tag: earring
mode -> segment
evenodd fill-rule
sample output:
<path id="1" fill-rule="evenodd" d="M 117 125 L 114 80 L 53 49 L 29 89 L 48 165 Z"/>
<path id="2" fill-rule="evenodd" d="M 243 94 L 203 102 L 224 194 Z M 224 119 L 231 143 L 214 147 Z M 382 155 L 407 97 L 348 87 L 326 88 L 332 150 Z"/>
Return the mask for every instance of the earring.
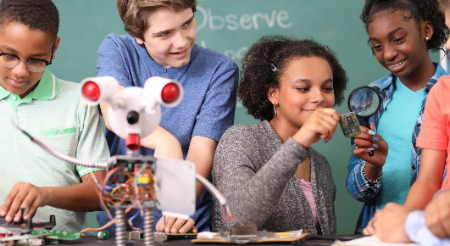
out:
<path id="1" fill-rule="evenodd" d="M 428 37 L 424 38 L 427 40 L 430 38 Z"/>

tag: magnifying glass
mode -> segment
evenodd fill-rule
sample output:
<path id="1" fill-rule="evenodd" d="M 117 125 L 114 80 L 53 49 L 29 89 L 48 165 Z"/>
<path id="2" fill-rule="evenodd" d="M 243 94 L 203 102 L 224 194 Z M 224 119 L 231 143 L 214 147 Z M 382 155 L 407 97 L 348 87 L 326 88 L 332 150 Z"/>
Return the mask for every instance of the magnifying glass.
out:
<path id="1" fill-rule="evenodd" d="M 370 117 L 377 113 L 381 106 L 381 97 L 377 91 L 371 87 L 367 86 L 362 86 L 353 90 L 350 94 L 348 100 L 348 106 L 350 110 L 355 113 L 358 118 L 362 118 L 364 121 L 364 126 L 370 129 L 369 120 Z M 374 151 L 369 152 L 369 156 L 374 156 Z"/>

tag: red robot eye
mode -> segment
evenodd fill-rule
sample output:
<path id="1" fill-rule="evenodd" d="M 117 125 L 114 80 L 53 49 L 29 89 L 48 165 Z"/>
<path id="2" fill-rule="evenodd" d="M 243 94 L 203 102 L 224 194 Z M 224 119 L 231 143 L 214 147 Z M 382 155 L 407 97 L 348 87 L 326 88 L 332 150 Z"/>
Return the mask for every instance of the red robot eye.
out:
<path id="1" fill-rule="evenodd" d="M 86 82 L 83 86 L 83 92 L 85 96 L 89 99 L 93 101 L 97 101 L 99 99 L 100 95 L 100 89 L 98 85 L 94 82 L 90 81 L 88 82 Z"/>
<path id="2" fill-rule="evenodd" d="M 163 89 L 162 88 L 161 96 L 162 100 L 166 103 L 170 103 L 174 101 L 178 98 L 180 91 L 178 87 L 175 83 L 170 83 L 166 85 L 165 85 Z"/>

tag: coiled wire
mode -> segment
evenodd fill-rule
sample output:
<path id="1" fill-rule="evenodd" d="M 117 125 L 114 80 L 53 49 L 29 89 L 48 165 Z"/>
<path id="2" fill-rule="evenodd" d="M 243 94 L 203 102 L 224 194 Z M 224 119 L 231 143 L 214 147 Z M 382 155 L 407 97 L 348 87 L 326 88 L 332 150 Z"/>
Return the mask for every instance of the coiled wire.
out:
<path id="1" fill-rule="evenodd" d="M 215 196 L 220 205 L 224 207 L 225 210 L 232 221 L 234 221 L 234 217 L 232 216 L 228 205 L 227 204 L 226 199 L 217 189 L 217 188 L 206 179 L 202 176 L 200 174 L 196 173 L 196 180 L 200 182 L 205 188 Z"/>
<path id="2" fill-rule="evenodd" d="M 57 158 L 69 163 L 80 166 L 87 167 L 95 168 L 104 169 L 108 168 L 108 163 L 94 162 L 80 160 L 64 154 L 54 149 L 46 144 L 40 140 L 32 136 L 28 133 L 22 129 L 13 121 L 13 123 L 16 127 L 17 128 L 28 137 L 29 137 L 31 141 L 39 146 L 44 150 Z"/>

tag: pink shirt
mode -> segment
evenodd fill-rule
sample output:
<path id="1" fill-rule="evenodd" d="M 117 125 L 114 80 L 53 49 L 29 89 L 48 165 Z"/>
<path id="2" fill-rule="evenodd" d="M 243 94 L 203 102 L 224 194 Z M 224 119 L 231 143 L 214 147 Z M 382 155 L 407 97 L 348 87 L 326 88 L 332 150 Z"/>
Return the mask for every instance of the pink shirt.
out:
<path id="1" fill-rule="evenodd" d="M 446 169 L 447 176 L 446 176 L 442 185 L 442 189 L 450 188 L 450 165 L 450 146 L 449 142 L 450 130 L 450 76 L 442 76 L 429 92 L 426 103 L 422 126 L 416 145 L 421 148 L 439 150 L 447 150 Z"/>
<path id="2" fill-rule="evenodd" d="M 316 210 L 315 207 L 315 203 L 313 193 L 312 183 L 304 180 L 305 179 L 298 179 L 298 180 L 303 191 L 307 199 L 311 209 L 315 224 L 315 226 L 318 232 L 320 231 L 320 228 Z"/>

